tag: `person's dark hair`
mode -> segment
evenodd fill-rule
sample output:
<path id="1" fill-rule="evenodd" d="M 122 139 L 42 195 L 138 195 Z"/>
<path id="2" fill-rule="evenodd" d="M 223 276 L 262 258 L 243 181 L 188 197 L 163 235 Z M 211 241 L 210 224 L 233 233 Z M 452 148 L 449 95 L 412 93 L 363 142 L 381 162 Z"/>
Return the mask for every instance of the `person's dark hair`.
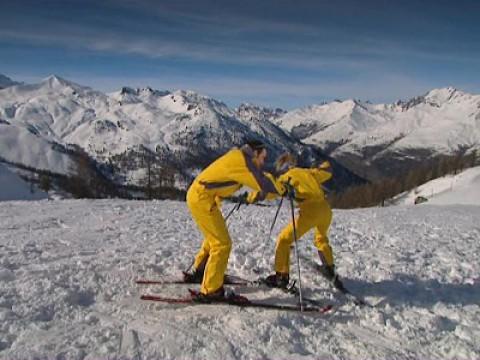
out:
<path id="1" fill-rule="evenodd" d="M 250 140 L 249 140 L 245 143 L 254 151 L 260 151 L 266 148 L 265 144 L 262 142 L 256 139 L 252 139 Z"/>

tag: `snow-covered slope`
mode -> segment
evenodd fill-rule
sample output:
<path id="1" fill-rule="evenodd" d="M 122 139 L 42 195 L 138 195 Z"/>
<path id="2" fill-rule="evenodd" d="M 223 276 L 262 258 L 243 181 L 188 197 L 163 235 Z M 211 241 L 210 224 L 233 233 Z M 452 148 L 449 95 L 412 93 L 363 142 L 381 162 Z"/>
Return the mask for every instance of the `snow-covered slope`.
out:
<path id="1" fill-rule="evenodd" d="M 409 192 L 399 195 L 395 202 L 398 204 L 414 204 L 415 200 L 419 195 L 428 199 L 428 204 L 433 204 L 444 205 L 453 204 L 480 205 L 480 167 L 477 166 L 466 170 L 456 175 L 450 175 L 430 181 Z"/>
<path id="2" fill-rule="evenodd" d="M 352 166 L 359 168 L 360 173 L 364 173 L 360 167 L 372 165 L 371 170 L 385 174 L 396 169 L 395 164 L 403 161 L 420 163 L 435 155 L 444 154 L 454 154 L 467 150 L 480 148 L 480 95 L 473 95 L 451 88 L 435 89 L 424 95 L 414 98 L 409 101 L 392 104 L 372 104 L 355 100 L 337 101 L 322 105 L 316 105 L 290 112 L 276 120 L 276 123 L 306 143 L 318 145 L 333 157 L 340 159 Z"/>
<path id="3" fill-rule="evenodd" d="M 138 297 L 143 293 L 158 293 L 168 296 L 184 296 L 188 289 L 183 286 L 136 286 L 134 280 L 141 277 L 157 278 L 177 275 L 188 266 L 201 243 L 201 237 L 189 215 L 185 203 L 168 201 L 141 202 L 114 200 L 68 200 L 47 202 L 3 202 L 0 209 L 0 359 L 58 358 L 79 359 L 117 358 L 130 359 L 476 359 L 480 351 L 480 317 L 479 206 L 405 206 L 343 211 L 335 211 L 330 235 L 338 270 L 351 290 L 366 297 L 376 308 L 357 308 L 331 292 L 312 266 L 317 257 L 313 248 L 311 233 L 299 242 L 304 295 L 333 304 L 336 310 L 326 316 L 208 305 L 187 306 L 142 302 Z M 271 271 L 274 244 L 270 241 L 264 257 L 262 244 L 275 214 L 275 208 L 250 206 L 233 215 L 229 222 L 233 245 L 228 271 L 244 277 L 253 277 L 253 270 L 257 265 L 266 274 Z M 266 301 L 294 304 L 295 300 L 279 290 L 236 288 L 236 292 Z M 288 207 L 284 206 L 273 234 L 278 233 L 291 216 Z M 296 278 L 296 269 L 292 254 L 292 277 Z"/>
<path id="4" fill-rule="evenodd" d="M 33 187 L 8 168 L 5 164 L 0 163 L 0 201 L 15 200 L 34 200 L 43 199 L 47 198 L 47 194 L 36 187 Z"/>
<path id="5" fill-rule="evenodd" d="M 33 168 L 43 170 L 48 170 L 55 173 L 68 174 L 72 166 L 71 160 L 62 147 L 57 146 L 57 144 L 49 141 L 35 134 L 35 130 L 31 130 L 27 127 L 19 126 L 13 126 L 5 124 L 0 124 L 0 157 L 10 162 L 19 164 Z"/>

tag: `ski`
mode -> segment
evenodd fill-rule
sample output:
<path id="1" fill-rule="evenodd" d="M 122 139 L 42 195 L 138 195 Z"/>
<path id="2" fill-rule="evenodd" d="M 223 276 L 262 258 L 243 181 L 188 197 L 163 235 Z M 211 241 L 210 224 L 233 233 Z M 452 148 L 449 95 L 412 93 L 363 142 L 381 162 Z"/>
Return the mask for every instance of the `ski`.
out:
<path id="1" fill-rule="evenodd" d="M 248 280 L 237 276 L 231 275 L 226 275 L 224 284 L 229 285 L 251 287 L 265 287 L 269 289 L 275 289 L 268 286 L 266 283 L 264 278 L 260 278 L 256 280 Z M 135 284 L 144 285 L 191 285 L 198 284 L 191 282 L 187 282 L 182 279 L 175 279 L 171 280 L 167 279 L 163 280 L 138 279 Z M 295 285 L 294 281 L 293 284 L 286 288 L 278 288 L 288 294 L 292 295 L 298 298 L 299 294 L 298 288 Z M 324 302 L 322 301 L 306 297 L 302 297 L 303 301 L 310 304 L 310 305 L 322 307 L 325 306 Z"/>
<path id="2" fill-rule="evenodd" d="M 161 302 L 172 304 L 197 305 L 228 305 L 246 308 L 246 307 L 255 308 L 259 308 L 275 310 L 301 312 L 318 313 L 323 314 L 333 310 L 333 305 L 327 305 L 320 307 L 308 306 L 304 306 L 302 310 L 300 306 L 266 303 L 249 300 L 248 298 L 241 296 L 236 296 L 232 298 L 226 298 L 223 300 L 207 303 L 195 301 L 192 297 L 177 297 L 179 298 L 164 297 L 157 295 L 146 294 L 141 296 L 142 300 Z"/>
<path id="3" fill-rule="evenodd" d="M 181 284 L 188 285 L 199 284 L 195 282 L 189 282 L 182 279 L 161 279 L 157 280 L 151 279 L 137 279 L 135 282 L 140 285 L 160 285 Z M 224 282 L 225 285 L 239 285 L 246 286 L 251 285 L 254 283 L 249 281 L 235 276 L 229 275 L 225 275 Z"/>

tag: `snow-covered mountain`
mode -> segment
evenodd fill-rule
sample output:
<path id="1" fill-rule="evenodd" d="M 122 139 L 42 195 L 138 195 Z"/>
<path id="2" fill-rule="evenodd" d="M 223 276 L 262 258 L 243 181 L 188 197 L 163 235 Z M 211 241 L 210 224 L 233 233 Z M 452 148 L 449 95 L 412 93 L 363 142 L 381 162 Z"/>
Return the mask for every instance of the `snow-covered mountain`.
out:
<path id="1" fill-rule="evenodd" d="M 191 91 L 160 91 L 149 88 L 135 89 L 125 87 L 111 94 L 105 94 L 55 76 L 50 76 L 37 84 L 10 86 L 0 91 L 0 157 L 9 162 L 63 174 L 71 172 L 73 167 L 70 160 L 72 154 L 81 149 L 98 163 L 107 166 L 115 182 L 122 184 L 139 184 L 145 176 L 145 158 L 146 154 L 161 168 L 172 168 L 178 186 L 185 187 L 193 174 L 231 147 L 240 145 L 250 138 L 259 138 L 266 142 L 270 151 L 270 161 L 283 151 L 289 151 L 299 154 L 304 161 L 311 161 L 323 155 L 313 147 L 302 144 L 270 121 L 284 112 L 278 109 L 273 110 L 244 105 L 234 111 L 223 103 Z M 346 183 L 350 182 L 348 171 L 335 165 L 339 170 L 338 181 Z"/>
<path id="2" fill-rule="evenodd" d="M 414 164 L 423 163 L 438 155 L 451 155 L 480 148 L 480 95 L 472 95 L 449 87 L 432 90 L 426 94 L 404 102 L 400 101 L 394 104 L 372 104 L 355 100 L 337 101 L 327 104 L 310 106 L 290 112 L 275 120 L 277 124 L 305 143 L 317 145 L 333 157 L 355 170 L 361 175 L 372 178 L 381 175 L 392 175 L 409 168 Z"/>
<path id="3" fill-rule="evenodd" d="M 280 109 L 271 109 L 245 104 L 236 109 L 231 109 L 224 103 L 191 91 L 160 91 L 149 88 L 137 89 L 126 87 L 114 93 L 106 94 L 55 76 L 51 76 L 37 84 L 19 84 L 9 79 L 9 86 L 0 91 L 0 160 L 61 174 L 72 173 L 72 156 L 82 150 L 99 165 L 105 175 L 118 184 L 141 184 L 146 175 L 146 157 L 152 160 L 159 172 L 174 174 L 173 182 L 184 189 L 194 174 L 232 146 L 240 145 L 249 138 L 260 138 L 268 144 L 271 162 L 280 152 L 289 151 L 299 154 L 302 163 L 307 165 L 328 154 L 363 177 L 372 178 L 403 172 L 440 154 L 451 154 L 480 147 L 480 96 L 468 94 L 452 88 L 437 89 L 408 101 L 376 105 L 355 100 L 339 101 L 286 112 Z M 342 187 L 359 180 L 339 164 L 334 164 L 336 173 L 335 182 Z"/>

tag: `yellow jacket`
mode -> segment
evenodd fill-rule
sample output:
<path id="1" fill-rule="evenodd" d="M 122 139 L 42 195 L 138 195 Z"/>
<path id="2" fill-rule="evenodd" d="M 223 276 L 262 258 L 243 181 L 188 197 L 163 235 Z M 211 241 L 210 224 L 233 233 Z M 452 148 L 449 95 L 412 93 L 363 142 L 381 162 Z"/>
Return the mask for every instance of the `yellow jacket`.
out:
<path id="1" fill-rule="evenodd" d="M 232 196 L 237 191 L 243 186 L 247 186 L 252 189 L 260 193 L 259 199 L 264 198 L 267 193 L 276 193 L 276 190 L 271 181 L 265 177 L 263 173 L 255 167 L 252 161 L 253 154 L 249 147 L 242 147 L 241 149 L 235 148 L 231 150 L 216 160 L 201 172 L 194 181 L 192 186 L 202 186 L 206 192 L 218 199 Z"/>
<path id="2" fill-rule="evenodd" d="M 270 174 L 266 174 L 273 183 L 278 194 L 285 194 L 287 190 L 286 184 L 289 183 L 295 190 L 295 199 L 297 202 L 308 201 L 323 201 L 325 198 L 324 192 L 321 185 L 332 177 L 332 173 L 316 168 L 300 168 L 296 167 L 290 169 L 276 179 Z M 278 196 L 277 194 L 268 194 L 267 199 L 272 199 Z M 255 198 L 253 194 L 251 198 Z"/>

